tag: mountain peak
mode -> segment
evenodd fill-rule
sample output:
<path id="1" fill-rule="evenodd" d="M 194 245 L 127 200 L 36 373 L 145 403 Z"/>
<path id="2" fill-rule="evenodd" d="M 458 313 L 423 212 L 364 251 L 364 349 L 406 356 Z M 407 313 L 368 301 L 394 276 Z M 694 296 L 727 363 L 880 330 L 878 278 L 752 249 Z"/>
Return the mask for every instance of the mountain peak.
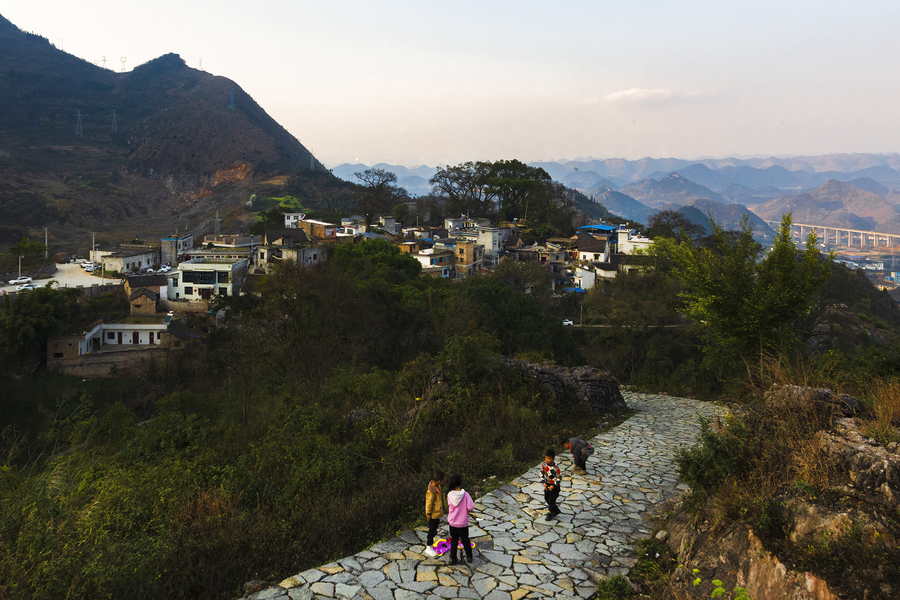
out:
<path id="1" fill-rule="evenodd" d="M 183 69 L 188 68 L 186 63 L 177 53 L 167 53 L 134 68 L 132 72 L 136 73 L 159 74 L 163 74 L 169 72 L 175 72 Z"/>

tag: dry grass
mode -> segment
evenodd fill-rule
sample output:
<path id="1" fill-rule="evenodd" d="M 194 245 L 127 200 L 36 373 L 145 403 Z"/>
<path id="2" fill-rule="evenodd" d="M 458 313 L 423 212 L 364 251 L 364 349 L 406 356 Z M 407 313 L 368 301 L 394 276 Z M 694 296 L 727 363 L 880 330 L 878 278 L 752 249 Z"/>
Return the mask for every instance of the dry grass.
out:
<path id="1" fill-rule="evenodd" d="M 897 426 L 900 422 L 900 381 L 892 379 L 881 381 L 876 381 L 871 388 L 870 395 L 872 406 L 873 419 L 868 423 L 864 430 L 867 435 L 883 443 L 887 443 L 900 440 L 900 431 L 897 430 Z"/>
<path id="2" fill-rule="evenodd" d="M 818 388 L 827 388 L 837 392 L 860 395 L 866 387 L 868 380 L 862 381 L 854 374 L 847 371 L 831 355 L 804 357 L 793 360 L 780 355 L 775 356 L 769 355 L 763 357 L 757 366 L 748 371 L 749 387 L 757 392 L 760 396 L 774 384 Z"/>

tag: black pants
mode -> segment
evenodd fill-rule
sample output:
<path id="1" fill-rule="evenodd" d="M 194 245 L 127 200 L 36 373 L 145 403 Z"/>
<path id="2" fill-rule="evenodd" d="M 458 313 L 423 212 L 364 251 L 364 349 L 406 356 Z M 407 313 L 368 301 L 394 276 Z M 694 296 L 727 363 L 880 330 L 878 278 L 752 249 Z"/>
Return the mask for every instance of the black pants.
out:
<path id="1" fill-rule="evenodd" d="M 561 513 L 557 505 L 557 499 L 560 493 L 560 487 L 557 485 L 552 485 L 545 489 L 544 496 L 551 514 L 554 515 Z"/>
<path id="2" fill-rule="evenodd" d="M 573 455 L 573 461 L 576 467 L 577 467 L 583 470 L 586 470 L 586 458 Z"/>
<path id="3" fill-rule="evenodd" d="M 450 526 L 450 559 L 453 564 L 457 561 L 457 545 L 461 539 L 468 561 L 472 562 L 473 553 L 469 539 L 468 527 L 456 527 Z"/>
<path id="4" fill-rule="evenodd" d="M 440 519 L 429 519 L 428 522 L 427 546 L 432 546 L 437 532 L 438 527 L 440 523 Z"/>

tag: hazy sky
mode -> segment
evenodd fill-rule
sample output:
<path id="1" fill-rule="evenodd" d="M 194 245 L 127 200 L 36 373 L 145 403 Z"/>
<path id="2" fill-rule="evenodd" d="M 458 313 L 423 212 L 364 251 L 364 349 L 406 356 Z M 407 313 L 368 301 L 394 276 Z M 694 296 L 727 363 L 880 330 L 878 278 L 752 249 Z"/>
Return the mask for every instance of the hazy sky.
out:
<path id="1" fill-rule="evenodd" d="M 95 62 L 105 55 L 110 69 L 121 70 L 120 57 L 127 57 L 126 70 L 168 52 L 177 53 L 191 66 L 233 80 L 329 167 L 346 162 L 428 165 L 515 158 L 526 161 L 584 157 L 619 158 L 891 152 L 900 151 L 900 80 L 895 62 L 900 55 L 900 3 L 896 0 L 734 1 L 624 0 L 518 1 L 492 0 L 446 2 L 418 1 L 189 0 L 140 2 L 97 0 L 0 0 L 0 14 L 22 29 L 42 35 L 68 52 Z"/>

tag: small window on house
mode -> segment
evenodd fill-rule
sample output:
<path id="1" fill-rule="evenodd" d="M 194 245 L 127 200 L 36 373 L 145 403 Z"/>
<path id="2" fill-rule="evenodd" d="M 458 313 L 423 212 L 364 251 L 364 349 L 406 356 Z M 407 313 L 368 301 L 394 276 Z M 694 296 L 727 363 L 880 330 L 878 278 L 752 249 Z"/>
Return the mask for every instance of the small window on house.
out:
<path id="1" fill-rule="evenodd" d="M 61 358 L 63 357 L 63 353 L 54 353 L 53 356 L 53 358 Z"/>
<path id="2" fill-rule="evenodd" d="M 108 340 L 112 340 L 115 339 L 115 335 L 114 332 L 110 331 L 108 331 L 106 335 Z"/>
<path id="3" fill-rule="evenodd" d="M 185 294 L 186 296 L 194 294 L 193 293 L 193 289 L 191 286 L 187 286 L 184 288 Z"/>

